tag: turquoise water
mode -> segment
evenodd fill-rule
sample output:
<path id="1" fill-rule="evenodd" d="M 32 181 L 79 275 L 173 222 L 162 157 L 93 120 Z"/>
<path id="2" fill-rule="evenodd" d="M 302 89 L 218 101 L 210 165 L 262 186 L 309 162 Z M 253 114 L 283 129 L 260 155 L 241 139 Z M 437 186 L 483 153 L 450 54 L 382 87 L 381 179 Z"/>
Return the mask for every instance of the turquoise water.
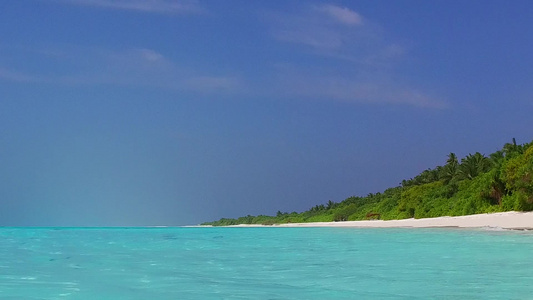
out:
<path id="1" fill-rule="evenodd" d="M 436 229 L 368 229 L 338 228 L 64 228 L 0 228 L 0 299 L 272 299 L 533 299 L 533 234 L 526 232 L 505 232 L 478 230 Z"/>

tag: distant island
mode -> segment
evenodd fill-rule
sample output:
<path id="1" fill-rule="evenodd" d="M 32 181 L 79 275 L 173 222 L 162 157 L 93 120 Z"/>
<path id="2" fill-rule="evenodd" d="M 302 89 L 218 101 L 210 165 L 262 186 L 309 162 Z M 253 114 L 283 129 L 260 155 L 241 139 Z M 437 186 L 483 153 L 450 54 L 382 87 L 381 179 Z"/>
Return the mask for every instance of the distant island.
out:
<path id="1" fill-rule="evenodd" d="M 511 143 L 505 144 L 502 149 L 486 156 L 478 152 L 469 155 L 459 160 L 453 152 L 449 154 L 445 165 L 426 170 L 413 178 L 402 181 L 400 185 L 375 194 L 371 193 L 366 196 L 352 196 L 340 202 L 329 201 L 325 204 L 317 205 L 306 211 L 300 213 L 294 212 L 290 213 L 278 211 L 276 216 L 246 216 L 235 219 L 223 218 L 217 221 L 203 223 L 200 225 L 224 226 L 244 224 L 270 225 L 292 223 L 328 222 L 368 220 L 378 219 L 383 220 L 395 220 L 411 218 L 419 219 L 446 216 L 459 216 L 510 211 L 533 211 L 533 142 L 518 145 L 513 137 Z"/>

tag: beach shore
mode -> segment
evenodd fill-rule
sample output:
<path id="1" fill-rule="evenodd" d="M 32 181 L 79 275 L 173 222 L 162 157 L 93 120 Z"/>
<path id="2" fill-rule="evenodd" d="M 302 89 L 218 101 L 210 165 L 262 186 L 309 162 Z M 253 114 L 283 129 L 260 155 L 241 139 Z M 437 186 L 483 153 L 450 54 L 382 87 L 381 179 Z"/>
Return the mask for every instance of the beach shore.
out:
<path id="1" fill-rule="evenodd" d="M 362 228 L 442 228 L 446 227 L 467 228 L 487 228 L 502 229 L 525 230 L 533 230 L 533 212 L 501 212 L 503 213 L 482 214 L 452 217 L 443 217 L 419 219 L 387 220 L 388 221 L 380 220 L 352 221 L 338 222 L 291 223 L 283 224 L 276 224 L 268 227 L 329 227 Z M 243 224 L 229 227 L 258 227 L 263 225 L 251 225 Z"/>

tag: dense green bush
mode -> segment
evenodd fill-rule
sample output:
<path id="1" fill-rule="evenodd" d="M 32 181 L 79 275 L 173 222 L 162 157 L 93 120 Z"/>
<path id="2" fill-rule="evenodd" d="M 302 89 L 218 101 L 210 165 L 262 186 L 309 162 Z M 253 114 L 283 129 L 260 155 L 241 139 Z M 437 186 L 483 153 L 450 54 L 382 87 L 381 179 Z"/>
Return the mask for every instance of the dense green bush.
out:
<path id="1" fill-rule="evenodd" d="M 353 203 L 336 210 L 333 215 L 333 219 L 335 222 L 342 221 L 348 221 L 348 218 L 357 211 L 357 204 Z"/>

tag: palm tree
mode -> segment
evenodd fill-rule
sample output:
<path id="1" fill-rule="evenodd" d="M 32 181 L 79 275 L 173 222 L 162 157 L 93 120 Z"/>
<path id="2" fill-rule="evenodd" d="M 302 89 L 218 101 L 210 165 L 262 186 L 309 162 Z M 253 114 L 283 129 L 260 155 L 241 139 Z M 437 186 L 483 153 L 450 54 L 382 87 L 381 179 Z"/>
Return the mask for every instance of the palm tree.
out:
<path id="1" fill-rule="evenodd" d="M 447 165 L 453 165 L 457 166 L 458 165 L 458 161 L 457 157 L 455 153 L 451 152 L 448 156 Z"/>
<path id="2" fill-rule="evenodd" d="M 491 169 L 491 163 L 490 159 L 485 156 L 485 155 L 478 152 L 477 151 L 474 155 L 474 159 L 476 162 L 478 173 L 479 174 L 487 172 Z"/>
<path id="3" fill-rule="evenodd" d="M 457 177 L 459 164 L 458 161 L 457 156 L 453 152 L 448 155 L 448 159 L 446 165 L 442 168 L 441 173 L 441 179 L 444 179 L 445 183 L 447 184 Z"/>
<path id="4" fill-rule="evenodd" d="M 474 155 L 470 154 L 461 160 L 461 164 L 459 167 L 458 173 L 462 179 L 472 179 L 479 175 L 479 174 L 484 173 L 490 170 L 491 164 L 489 159 L 482 154 L 477 151 Z"/>
<path id="5" fill-rule="evenodd" d="M 326 208 L 328 210 L 334 208 L 335 204 L 336 203 L 331 200 L 330 199 L 327 203 Z"/>
<path id="6" fill-rule="evenodd" d="M 503 163 L 505 157 L 504 155 L 504 151 L 499 150 L 489 155 L 490 161 L 493 167 L 499 168 Z"/>
<path id="7" fill-rule="evenodd" d="M 512 140 L 512 143 L 506 143 L 503 148 L 503 152 L 505 153 L 505 157 L 509 157 L 508 158 L 516 156 L 523 153 L 524 149 L 524 147 L 520 145 L 517 145 L 516 140 L 514 137 Z"/>

